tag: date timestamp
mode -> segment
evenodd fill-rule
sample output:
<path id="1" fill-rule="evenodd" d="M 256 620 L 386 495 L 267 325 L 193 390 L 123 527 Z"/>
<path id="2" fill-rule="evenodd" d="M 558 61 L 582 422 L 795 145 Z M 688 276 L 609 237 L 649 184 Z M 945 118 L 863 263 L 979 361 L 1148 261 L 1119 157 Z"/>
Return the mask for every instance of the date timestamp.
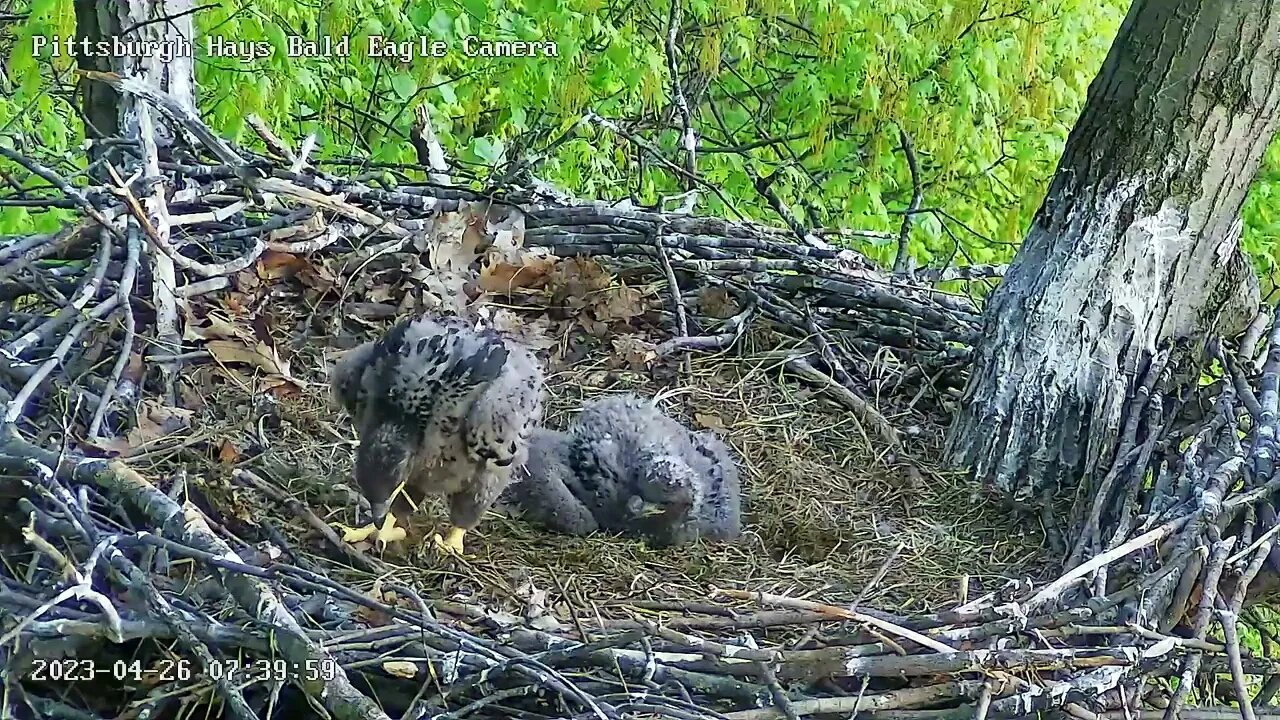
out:
<path id="1" fill-rule="evenodd" d="M 71 682 L 105 680 L 158 683 L 185 682 L 205 676 L 214 681 L 225 679 L 241 683 L 249 682 L 326 681 L 334 680 L 338 672 L 337 662 L 330 657 L 322 660 L 309 659 L 303 663 L 292 663 L 283 659 L 257 659 L 251 660 L 225 659 L 215 660 L 204 673 L 199 665 L 186 658 L 165 658 L 148 665 L 138 660 L 118 660 L 109 663 L 93 659 L 60 658 L 56 659 L 37 659 L 33 661 L 28 676 L 29 680 L 39 682 Z"/>

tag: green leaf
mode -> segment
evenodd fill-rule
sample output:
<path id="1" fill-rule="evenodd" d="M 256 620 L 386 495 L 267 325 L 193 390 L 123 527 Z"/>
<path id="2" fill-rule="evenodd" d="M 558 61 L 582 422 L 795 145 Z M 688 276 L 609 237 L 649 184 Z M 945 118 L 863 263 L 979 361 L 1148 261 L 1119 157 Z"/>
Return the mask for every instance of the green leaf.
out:
<path id="1" fill-rule="evenodd" d="M 288 44 L 286 35 L 282 29 L 272 22 L 265 27 L 266 39 L 272 46 L 275 58 L 283 58 L 287 57 Z"/>
<path id="2" fill-rule="evenodd" d="M 455 19 L 442 8 L 436 11 L 432 16 L 429 24 L 429 28 L 432 34 L 436 39 L 447 40 L 453 39 L 454 33 L 453 27 Z"/>
<path id="3" fill-rule="evenodd" d="M 453 82 L 443 82 L 443 77 L 437 76 L 437 78 L 432 82 L 438 86 L 436 87 L 445 103 L 452 105 L 457 103 L 458 99 L 453 87 Z"/>
<path id="4" fill-rule="evenodd" d="M 408 101 L 416 92 L 418 87 L 417 82 L 413 76 L 407 73 L 397 73 L 391 77 L 391 85 L 393 90 L 402 101 Z"/>
<path id="5" fill-rule="evenodd" d="M 488 164 L 493 165 L 497 163 L 502 157 L 504 146 L 501 140 L 478 137 L 473 140 L 472 149 L 476 156 Z"/>
<path id="6" fill-rule="evenodd" d="M 463 0 L 463 5 L 471 17 L 482 23 L 488 20 L 490 13 L 490 0 Z"/>

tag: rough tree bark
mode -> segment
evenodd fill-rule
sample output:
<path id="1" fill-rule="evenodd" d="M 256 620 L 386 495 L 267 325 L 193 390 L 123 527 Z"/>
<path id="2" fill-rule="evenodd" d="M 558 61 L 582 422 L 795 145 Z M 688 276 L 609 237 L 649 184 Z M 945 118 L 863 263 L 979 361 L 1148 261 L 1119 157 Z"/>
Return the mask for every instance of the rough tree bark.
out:
<path id="1" fill-rule="evenodd" d="M 1241 206 L 1280 116 L 1280 0 L 1135 0 L 1094 83 L 1045 199 L 1013 264 L 985 310 L 985 330 L 960 411 L 950 432 L 948 453 L 953 463 L 974 469 L 976 477 L 1017 503 L 1040 504 L 1048 493 L 1090 479 L 1114 454 L 1128 394 L 1160 347 L 1174 346 L 1179 357 L 1199 357 L 1207 334 L 1241 331 L 1258 304 L 1257 280 L 1239 249 Z"/>
<path id="2" fill-rule="evenodd" d="M 126 2 L 103 3 L 92 0 L 76 0 L 77 39 L 86 39 L 92 42 L 110 42 L 113 38 L 132 43 L 157 42 L 173 52 L 170 59 L 158 53 L 136 54 L 77 54 L 77 64 L 80 69 L 149 78 L 184 104 L 194 109 L 193 0 L 130 0 Z M 135 105 L 146 105 L 135 99 L 123 99 L 111 88 L 103 83 L 81 80 L 81 108 L 87 124 L 86 133 L 90 138 L 131 137 L 135 132 L 139 110 Z"/>
<path id="3" fill-rule="evenodd" d="M 77 37 L 108 42 L 117 37 L 131 52 L 78 56 L 77 63 L 82 70 L 93 70 L 140 78 L 173 96 L 183 106 L 195 113 L 194 42 L 193 0 L 124 0 L 110 3 L 76 0 Z M 105 156 L 122 169 L 125 178 L 139 170 L 145 178 L 160 176 L 155 145 L 169 145 L 176 131 L 164 124 L 145 101 L 133 95 L 122 96 L 105 83 L 83 79 L 82 112 L 90 127 L 85 128 L 87 137 L 109 138 L 117 136 L 140 143 L 135 148 L 106 148 Z M 132 237 L 152 240 L 146 246 L 151 273 L 151 294 L 161 352 L 180 353 L 181 339 L 178 330 L 177 276 L 173 259 L 156 245 L 168 243 L 170 230 L 164 188 L 152 188 L 141 197 L 152 231 L 146 232 L 132 219 L 128 231 Z M 170 403 L 174 400 L 178 369 L 176 362 L 159 364 Z M 103 181 L 111 181 L 102 168 Z"/>

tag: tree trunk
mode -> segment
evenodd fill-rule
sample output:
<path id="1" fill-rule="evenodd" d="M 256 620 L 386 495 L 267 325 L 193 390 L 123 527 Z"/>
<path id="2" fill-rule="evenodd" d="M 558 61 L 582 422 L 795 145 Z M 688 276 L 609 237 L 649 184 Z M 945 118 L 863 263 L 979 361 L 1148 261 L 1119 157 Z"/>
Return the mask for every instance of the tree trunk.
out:
<path id="1" fill-rule="evenodd" d="M 78 58 L 80 68 L 113 72 L 126 77 L 136 77 L 174 97 L 182 105 L 195 114 L 194 45 L 193 0 L 121 0 L 117 2 L 76 1 L 77 35 L 92 41 L 111 42 L 114 37 L 135 53 L 114 53 Z M 146 177 L 159 177 L 157 146 L 170 145 L 176 132 L 159 121 L 157 114 L 142 98 L 129 94 L 122 96 L 103 82 L 83 80 L 82 108 L 88 138 L 119 137 L 139 143 L 132 147 L 96 147 L 91 158 L 108 157 L 126 178 L 139 172 Z M 152 309 L 161 352 L 181 353 L 181 337 L 178 331 L 177 275 L 174 261 L 153 242 L 146 244 L 146 261 L 150 269 Z M 137 240 L 154 234 L 159 243 L 168 244 L 170 231 L 164 187 L 149 189 L 142 198 L 152 233 L 144 233 L 133 219 L 127 231 Z M 169 403 L 175 400 L 179 365 L 173 361 L 159 364 Z"/>
<path id="2" fill-rule="evenodd" d="M 1135 0 L 1086 101 L 1044 202 L 1015 261 L 985 310 L 985 330 L 960 411 L 950 432 L 948 454 L 955 464 L 972 468 L 976 477 L 1013 501 L 1037 506 L 1057 491 L 1091 479 L 1115 454 L 1128 396 L 1160 348 L 1176 346 L 1179 358 L 1200 358 L 1207 335 L 1239 333 L 1258 308 L 1257 279 L 1239 249 L 1241 206 L 1280 116 L 1280 0 Z"/>
<path id="3" fill-rule="evenodd" d="M 85 125 L 85 137 L 95 140 L 117 136 L 119 131 L 119 97 L 115 90 L 107 85 L 82 78 L 79 83 L 81 96 L 81 115 Z M 119 28 L 111 5 L 91 0 L 74 0 L 77 26 L 77 39 L 84 39 L 92 43 L 101 42 L 119 34 Z M 78 69 L 112 73 L 111 56 L 94 54 L 77 54 Z"/>
<path id="4" fill-rule="evenodd" d="M 162 43 L 172 52 L 172 59 L 157 54 L 124 56 L 114 59 L 114 71 L 122 75 L 146 78 L 155 86 L 171 95 L 187 108 L 195 112 L 193 0 L 126 0 L 118 3 L 99 3 L 111 6 L 118 16 L 114 21 L 125 30 L 127 40 Z M 150 109 L 141 98 L 127 97 L 124 101 L 121 114 L 121 130 L 126 137 L 134 137 L 138 131 L 139 116 Z"/>
<path id="5" fill-rule="evenodd" d="M 95 0 L 74 0 L 78 37 L 94 42 L 111 42 L 113 38 L 133 44 L 151 42 L 160 43 L 173 54 L 170 58 L 157 53 L 139 54 L 102 53 L 76 57 L 79 69 L 115 73 L 143 78 L 172 95 L 194 111 L 193 0 L 123 0 L 119 2 L 99 2 Z M 82 113 L 87 124 L 85 136 L 96 139 L 119 136 L 137 137 L 141 100 L 122 97 L 104 83 L 82 80 Z"/>

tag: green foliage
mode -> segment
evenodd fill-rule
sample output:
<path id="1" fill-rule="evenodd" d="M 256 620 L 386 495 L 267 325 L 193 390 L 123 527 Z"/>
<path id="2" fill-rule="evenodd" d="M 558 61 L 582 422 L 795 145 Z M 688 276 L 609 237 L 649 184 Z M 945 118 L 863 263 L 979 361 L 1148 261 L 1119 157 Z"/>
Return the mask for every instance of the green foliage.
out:
<path id="1" fill-rule="evenodd" d="M 699 172 L 747 216 L 778 223 L 767 201 L 756 192 L 754 177 L 775 177 L 772 188 L 803 222 L 896 234 L 913 189 L 898 137 L 903 131 L 913 140 L 925 183 L 924 212 L 914 225 L 912 251 L 919 264 L 1008 262 L 1040 204 L 1069 132 L 1128 5 L 1128 0 L 723 0 L 685 0 L 680 59 L 685 93 L 698 109 Z M 315 132 L 325 159 L 367 155 L 376 164 L 395 166 L 417 162 L 409 136 L 418 104 L 426 104 L 447 154 L 481 179 L 535 154 L 544 158 L 531 168 L 538 176 L 581 196 L 626 197 L 648 204 L 684 190 L 681 177 L 608 130 L 579 121 L 587 110 L 617 121 L 680 162 L 665 45 L 668 6 L 664 0 L 612 3 L 595 0 L 407 0 L 341 0 L 311 5 L 285 0 L 217 0 L 198 13 L 197 79 L 203 116 L 218 130 L 245 144 L 259 144 L 243 118 L 255 112 L 291 144 Z M 0 106 L 0 123 L 60 155 L 80 142 L 81 130 L 66 93 L 69 58 L 37 59 L 30 54 L 32 36 L 72 34 L 75 17 L 69 0 L 28 0 L 28 21 L 18 25 Z M 1273 148 L 1246 210 L 1245 246 L 1264 273 L 1277 269 L 1280 228 L 1280 149 Z M 556 42 L 556 57 L 469 57 L 464 50 L 469 35 L 490 39 Z M 348 56 L 289 57 L 289 37 L 351 39 Z M 271 52 L 252 60 L 209 55 L 209 39 L 261 44 Z M 372 35 L 415 45 L 412 61 L 370 56 Z M 894 241 L 864 242 L 860 248 L 886 264 L 892 259 Z M 0 210 L 0 233 L 29 221 L 22 211 Z M 419 38 L 444 42 L 442 58 L 417 55 Z M 703 212 L 734 216 L 719 198 L 704 193 Z"/>
<path id="2" fill-rule="evenodd" d="M 1242 247 L 1252 260 L 1263 282 L 1263 292 L 1268 295 L 1275 289 L 1280 273 L 1280 137 L 1269 146 L 1264 157 L 1264 162 L 1255 180 L 1242 212 L 1244 223 Z"/>

